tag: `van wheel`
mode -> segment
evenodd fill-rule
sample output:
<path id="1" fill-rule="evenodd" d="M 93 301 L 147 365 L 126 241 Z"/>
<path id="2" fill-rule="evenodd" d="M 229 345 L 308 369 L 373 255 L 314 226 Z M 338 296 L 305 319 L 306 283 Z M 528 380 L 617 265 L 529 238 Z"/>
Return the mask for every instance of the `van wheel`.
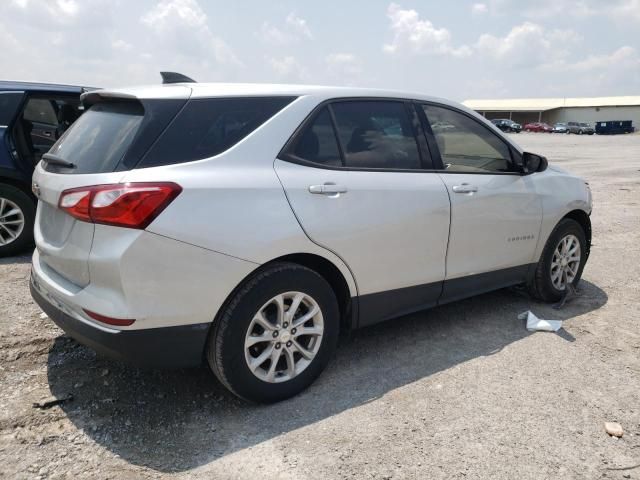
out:
<path id="1" fill-rule="evenodd" d="M 569 282 L 575 286 L 579 282 L 585 265 L 587 246 L 584 230 L 575 220 L 565 218 L 559 222 L 549 237 L 535 271 L 533 278 L 529 284 L 529 291 L 533 297 L 546 302 L 558 302 L 565 293 L 566 286 Z"/>
<path id="2" fill-rule="evenodd" d="M 339 308 L 334 291 L 324 278 L 312 270 L 293 263 L 276 263 L 254 275 L 234 293 L 214 323 L 207 347 L 206 356 L 211 369 L 221 382 L 237 396 L 254 402 L 269 403 L 278 401 L 294 396 L 309 386 L 324 370 L 336 348 L 339 330 Z"/>
<path id="3" fill-rule="evenodd" d="M 33 227 L 36 207 L 34 201 L 23 191 L 11 185 L 4 184 L 0 184 L 0 257 L 4 257 L 14 255 L 23 251 L 33 244 Z"/>

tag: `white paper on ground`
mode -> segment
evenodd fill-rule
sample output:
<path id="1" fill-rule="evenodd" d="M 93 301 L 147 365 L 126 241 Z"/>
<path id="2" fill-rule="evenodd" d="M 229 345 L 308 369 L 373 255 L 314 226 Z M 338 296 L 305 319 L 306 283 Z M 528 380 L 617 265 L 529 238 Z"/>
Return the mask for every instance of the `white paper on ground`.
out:
<path id="1" fill-rule="evenodd" d="M 559 330 L 562 326 L 562 320 L 550 320 L 540 319 L 537 317 L 531 311 L 527 311 L 518 315 L 518 319 L 523 320 L 527 320 L 526 326 L 527 330 L 532 331 L 544 331 L 555 332 Z"/>

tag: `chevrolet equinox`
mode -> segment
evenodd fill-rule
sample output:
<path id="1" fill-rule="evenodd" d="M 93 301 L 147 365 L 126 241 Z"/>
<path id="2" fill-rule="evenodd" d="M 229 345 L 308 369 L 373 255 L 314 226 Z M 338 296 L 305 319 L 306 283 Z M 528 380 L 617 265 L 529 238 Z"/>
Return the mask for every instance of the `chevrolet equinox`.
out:
<path id="1" fill-rule="evenodd" d="M 537 299 L 553 303 L 579 281 L 591 246 L 591 195 L 587 183 L 521 148 L 487 120 L 457 103 L 420 95 L 365 89 L 272 85 L 178 83 L 155 86 L 86 92 L 82 98 L 86 111 L 37 164 L 32 186 L 38 200 L 31 285 L 32 296 L 51 319 L 73 338 L 111 357 L 156 366 L 196 366 L 205 361 L 223 384 L 240 397 L 259 402 L 279 401 L 300 392 L 319 376 L 334 352 L 341 328 L 354 329 L 499 288 L 523 283 Z"/>

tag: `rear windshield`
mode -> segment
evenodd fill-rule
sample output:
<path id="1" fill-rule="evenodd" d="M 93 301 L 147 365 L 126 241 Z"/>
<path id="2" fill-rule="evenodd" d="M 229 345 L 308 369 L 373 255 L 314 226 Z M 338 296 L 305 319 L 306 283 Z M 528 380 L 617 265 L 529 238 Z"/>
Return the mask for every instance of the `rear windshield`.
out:
<path id="1" fill-rule="evenodd" d="M 87 173 L 102 173 L 114 171 L 127 150 L 131 145 L 144 117 L 144 111 L 141 104 L 129 102 L 119 103 L 100 103 L 93 106 L 79 118 L 65 134 L 55 143 L 50 152 L 76 165 L 72 173 L 76 174 Z"/>
<path id="2" fill-rule="evenodd" d="M 156 143 L 137 166 L 141 168 L 181 163 L 207 158 L 217 155 L 232 147 L 260 126 L 287 105 L 293 101 L 295 97 L 238 97 L 236 98 L 209 98 L 193 99 L 189 101 Z"/>

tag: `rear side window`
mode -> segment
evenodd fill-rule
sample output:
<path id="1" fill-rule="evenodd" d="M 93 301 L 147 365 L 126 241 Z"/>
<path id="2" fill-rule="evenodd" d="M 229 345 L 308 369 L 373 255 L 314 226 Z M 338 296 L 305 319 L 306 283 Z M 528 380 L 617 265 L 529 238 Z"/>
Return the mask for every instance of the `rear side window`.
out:
<path id="1" fill-rule="evenodd" d="M 143 107 L 139 103 L 127 102 L 117 102 L 115 103 L 100 103 L 93 106 L 79 118 L 63 136 L 53 145 L 50 152 L 76 165 L 73 174 L 92 173 L 102 173 L 114 171 L 116 167 L 133 141 L 143 119 L 144 115 Z"/>
<path id="2" fill-rule="evenodd" d="M 357 168 L 408 169 L 421 169 L 421 162 L 418 147 L 411 122 L 404 103 L 391 101 L 349 101 L 347 102 L 337 102 L 331 105 L 335 117 L 337 133 L 344 152 L 345 167 Z"/>
<path id="3" fill-rule="evenodd" d="M 492 172 L 506 172 L 510 171 L 511 156 L 509 146 L 493 132 L 477 121 L 459 112 L 442 107 L 430 105 L 423 105 L 424 110 L 437 143 L 445 170 L 455 172 L 481 173 Z"/>
<path id="4" fill-rule="evenodd" d="M 305 129 L 303 133 L 299 136 L 291 152 L 295 157 L 311 162 L 323 165 L 332 166 L 342 166 L 342 163 L 336 136 L 328 109 L 325 107 Z"/>
<path id="5" fill-rule="evenodd" d="M 57 113 L 53 106 L 52 101 L 48 99 L 34 98 L 30 98 L 28 101 L 24 111 L 23 118 L 28 121 L 35 123 L 44 123 L 44 124 L 57 126 L 58 122 L 57 117 Z"/>
<path id="6" fill-rule="evenodd" d="M 292 101 L 296 97 L 240 97 L 236 98 L 211 98 L 190 100 L 149 152 L 138 165 L 138 167 L 148 167 L 180 163 L 198 160 L 218 155 L 236 144 L 260 126 Z"/>

